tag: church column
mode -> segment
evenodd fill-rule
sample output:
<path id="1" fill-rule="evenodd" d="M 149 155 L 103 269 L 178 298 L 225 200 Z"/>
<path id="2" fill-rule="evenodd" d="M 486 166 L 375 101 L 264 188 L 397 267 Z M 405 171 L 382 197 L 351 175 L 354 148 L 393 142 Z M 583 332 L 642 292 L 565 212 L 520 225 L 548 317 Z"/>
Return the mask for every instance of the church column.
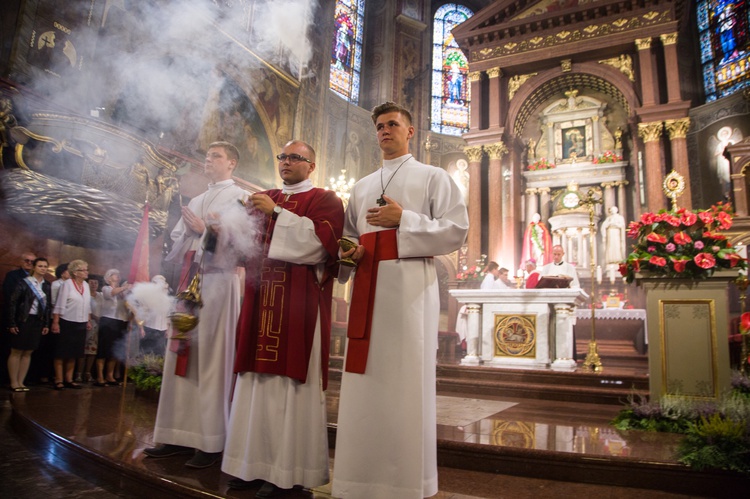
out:
<path id="1" fill-rule="evenodd" d="M 615 183 L 618 189 L 617 198 L 617 205 L 620 213 L 626 221 L 628 220 L 627 209 L 627 204 L 625 186 L 629 183 L 626 179 Z"/>
<path id="2" fill-rule="evenodd" d="M 479 130 L 481 126 L 482 106 L 481 72 L 479 71 L 468 72 L 468 77 L 470 84 L 471 97 L 470 106 L 470 121 L 469 125 L 471 131 Z"/>
<path id="3" fill-rule="evenodd" d="M 669 136 L 672 156 L 672 169 L 684 177 L 685 185 L 685 189 L 682 195 L 678 198 L 677 202 L 680 207 L 692 208 L 691 186 L 686 136 L 690 125 L 690 118 L 687 118 L 666 120 L 664 124 Z"/>
<path id="4" fill-rule="evenodd" d="M 576 230 L 576 261 L 577 268 L 582 268 L 586 261 L 586 245 L 584 239 L 583 230 L 580 226 Z"/>
<path id="5" fill-rule="evenodd" d="M 500 68 L 492 68 L 486 71 L 489 78 L 489 117 L 488 124 L 490 129 L 500 128 L 501 124 L 501 116 L 504 114 L 502 108 L 503 101 L 500 97 L 501 93 L 501 82 L 502 72 Z"/>
<path id="6" fill-rule="evenodd" d="M 604 215 L 608 214 L 610 208 L 616 205 L 615 194 L 613 187 L 615 183 L 611 182 L 604 182 L 600 185 L 603 189 L 603 200 L 604 204 L 603 207 Z"/>
<path id="7" fill-rule="evenodd" d="M 468 245 L 467 258 L 467 265 L 471 266 L 478 260 L 481 254 L 481 230 L 482 220 L 481 193 L 482 187 L 481 170 L 482 146 L 468 146 L 463 149 L 469 160 L 469 227 L 467 245 Z"/>
<path id="8" fill-rule="evenodd" d="M 673 33 L 660 35 L 664 51 L 664 59 L 666 74 L 668 103 L 681 102 L 680 76 L 678 64 L 677 45 L 677 32 Z"/>
<path id="9" fill-rule="evenodd" d="M 503 224 L 504 215 L 503 210 L 503 194 L 504 188 L 502 174 L 502 155 L 508 152 L 504 143 L 501 141 L 489 145 L 485 145 L 484 147 L 489 157 L 488 190 L 488 209 L 489 213 L 488 220 L 488 259 L 502 264 L 500 261 L 502 256 Z M 507 264 L 512 262 L 504 262 Z"/>
<path id="10" fill-rule="evenodd" d="M 543 187 L 538 189 L 539 193 L 540 201 L 539 199 L 540 207 L 540 215 L 543 222 L 547 221 L 550 215 L 550 187 Z"/>
<path id="11" fill-rule="evenodd" d="M 653 57 L 651 50 L 651 38 L 645 38 L 641 39 L 636 39 L 635 42 L 638 50 L 640 75 L 640 81 L 643 99 L 643 107 L 653 106 L 657 104 L 657 93 Z"/>
<path id="12" fill-rule="evenodd" d="M 645 167 L 646 179 L 645 177 L 647 205 L 651 211 L 655 212 L 666 208 L 666 199 L 662 191 L 662 185 L 664 174 L 661 162 L 661 138 L 663 126 L 662 122 L 638 123 L 638 132 L 645 145 Z"/>
<path id="13" fill-rule="evenodd" d="M 525 190 L 526 198 L 526 214 L 524 222 L 526 224 L 530 223 L 534 214 L 539 212 L 538 199 L 537 195 L 540 189 L 533 188 L 529 188 Z"/>

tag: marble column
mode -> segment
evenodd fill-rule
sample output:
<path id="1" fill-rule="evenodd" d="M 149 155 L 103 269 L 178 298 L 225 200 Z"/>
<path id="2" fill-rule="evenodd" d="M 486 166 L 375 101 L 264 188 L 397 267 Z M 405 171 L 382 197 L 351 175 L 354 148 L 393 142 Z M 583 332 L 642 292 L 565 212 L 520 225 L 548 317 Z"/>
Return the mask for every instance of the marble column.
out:
<path id="1" fill-rule="evenodd" d="M 530 223 L 534 214 L 539 212 L 538 197 L 539 189 L 535 188 L 529 188 L 525 190 L 526 204 L 526 214 L 524 222 L 526 224 Z"/>
<path id="2" fill-rule="evenodd" d="M 488 256 L 489 260 L 500 262 L 502 255 L 503 225 L 503 200 L 504 190 L 502 171 L 502 155 L 508 152 L 504 143 L 501 141 L 496 143 L 485 145 L 484 148 L 489 157 L 488 188 Z"/>
<path id="3" fill-rule="evenodd" d="M 667 207 L 666 202 L 666 198 L 662 190 L 662 185 L 665 174 L 661 162 L 661 138 L 663 127 L 662 122 L 638 123 L 638 132 L 645 145 L 645 176 L 647 205 L 650 211 L 656 212 Z"/>
<path id="4" fill-rule="evenodd" d="M 470 84 L 471 95 L 469 124 L 470 130 L 475 131 L 479 130 L 481 126 L 482 106 L 481 72 L 477 71 L 468 72 L 468 77 Z"/>
<path id="5" fill-rule="evenodd" d="M 482 146 L 466 146 L 464 151 L 468 158 L 469 162 L 469 227 L 467 245 L 467 263 L 470 267 L 478 260 L 481 254 L 481 236 L 482 216 L 481 195 L 482 185 L 481 170 Z"/>
<path id="6" fill-rule="evenodd" d="M 555 350 L 552 354 L 554 360 L 551 365 L 552 370 L 574 370 L 576 366 L 574 355 L 574 348 L 573 327 L 576 318 L 574 308 L 569 304 L 554 304 L 555 314 L 555 335 L 553 343 Z"/>
<path id="7" fill-rule="evenodd" d="M 540 206 L 539 211 L 542 221 L 545 222 L 547 221 L 550 215 L 550 187 L 543 187 L 538 189 L 539 193 L 539 204 Z"/>
<path id="8" fill-rule="evenodd" d="M 667 90 L 668 103 L 681 102 L 680 75 L 678 63 L 677 44 L 677 32 L 673 33 L 659 35 L 663 45 L 664 57 L 664 62 L 666 70 Z"/>
<path id="9" fill-rule="evenodd" d="M 480 330 L 481 326 L 480 321 L 480 313 L 481 305 L 473 303 L 466 304 L 467 319 L 467 355 L 461 361 L 461 365 L 470 365 L 475 366 L 480 364 L 479 356 L 480 354 L 479 348 L 481 335 Z"/>
<path id="10" fill-rule="evenodd" d="M 502 72 L 500 68 L 492 68 L 487 70 L 487 74 L 489 79 L 489 107 L 488 124 L 490 129 L 496 129 L 501 127 L 501 117 L 504 113 L 502 107 L 504 104 L 504 100 L 500 98 L 501 94 L 501 82 Z"/>
<path id="11" fill-rule="evenodd" d="M 638 51 L 639 66 L 640 72 L 640 79 L 643 101 L 643 107 L 653 106 L 657 104 L 657 84 L 655 76 L 653 57 L 651 49 L 651 38 L 635 39 L 635 41 Z"/>
<path id="12" fill-rule="evenodd" d="M 681 207 L 692 208 L 692 201 L 689 163 L 686 136 L 690 126 L 690 118 L 674 119 L 666 120 L 664 124 L 669 136 L 672 158 L 672 169 L 684 177 L 685 183 L 685 189 L 683 193 L 677 200 L 678 206 Z"/>
<path id="13" fill-rule="evenodd" d="M 602 182 L 601 186 L 603 190 L 603 212 L 604 210 L 603 216 L 606 217 L 609 212 L 609 208 L 616 205 L 615 193 L 613 188 L 614 186 L 614 182 Z"/>
<path id="14" fill-rule="evenodd" d="M 626 180 L 615 182 L 615 184 L 617 187 L 617 203 L 620 213 L 626 221 L 628 221 L 627 208 L 627 203 L 625 187 L 629 182 Z"/>

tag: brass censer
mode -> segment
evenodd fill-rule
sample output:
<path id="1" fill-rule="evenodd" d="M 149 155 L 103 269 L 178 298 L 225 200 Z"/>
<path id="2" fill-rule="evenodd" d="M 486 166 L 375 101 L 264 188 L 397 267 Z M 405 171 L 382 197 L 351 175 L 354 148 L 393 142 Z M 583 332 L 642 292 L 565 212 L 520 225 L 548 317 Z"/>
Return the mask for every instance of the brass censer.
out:
<path id="1" fill-rule="evenodd" d="M 199 319 L 195 313 L 203 306 L 200 294 L 200 277 L 196 273 L 187 289 L 177 295 L 177 301 L 176 311 L 169 316 L 172 324 L 176 331 L 172 336 L 172 339 L 182 340 L 189 339 L 188 333 L 198 325 Z"/>

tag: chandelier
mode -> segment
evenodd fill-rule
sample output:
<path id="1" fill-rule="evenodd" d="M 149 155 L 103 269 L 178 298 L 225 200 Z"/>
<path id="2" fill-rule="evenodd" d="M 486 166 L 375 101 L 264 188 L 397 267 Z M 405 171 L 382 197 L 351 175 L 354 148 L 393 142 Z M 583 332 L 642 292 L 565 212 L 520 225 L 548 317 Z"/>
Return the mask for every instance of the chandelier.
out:
<path id="1" fill-rule="evenodd" d="M 326 188 L 335 192 L 338 197 L 342 199 L 345 206 L 347 204 L 350 196 L 350 191 L 355 183 L 355 179 L 353 178 L 346 179 L 346 170 L 342 169 L 338 178 L 332 177 L 330 179 L 329 186 Z"/>

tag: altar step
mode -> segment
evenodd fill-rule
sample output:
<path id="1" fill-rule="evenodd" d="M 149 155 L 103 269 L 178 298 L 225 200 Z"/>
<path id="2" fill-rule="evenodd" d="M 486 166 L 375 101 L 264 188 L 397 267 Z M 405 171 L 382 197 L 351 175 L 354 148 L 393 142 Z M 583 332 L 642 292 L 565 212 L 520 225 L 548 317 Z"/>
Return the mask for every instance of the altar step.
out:
<path id="1" fill-rule="evenodd" d="M 481 395 L 510 398 L 520 398 L 601 404 L 624 405 L 631 396 L 648 397 L 648 376 L 644 374 L 634 374 L 632 370 L 611 368 L 609 373 L 606 364 L 603 373 L 593 373 L 579 369 L 573 372 L 500 368 L 479 366 L 475 367 L 439 364 L 437 368 L 437 389 L 439 393 L 454 393 L 464 395 Z"/>
<path id="2" fill-rule="evenodd" d="M 631 369 L 645 373 L 648 373 L 648 358 L 647 354 L 638 352 L 632 341 L 620 339 L 597 339 L 597 350 L 604 367 L 611 367 Z M 576 339 L 576 359 L 580 365 L 587 355 L 590 339 Z"/>

